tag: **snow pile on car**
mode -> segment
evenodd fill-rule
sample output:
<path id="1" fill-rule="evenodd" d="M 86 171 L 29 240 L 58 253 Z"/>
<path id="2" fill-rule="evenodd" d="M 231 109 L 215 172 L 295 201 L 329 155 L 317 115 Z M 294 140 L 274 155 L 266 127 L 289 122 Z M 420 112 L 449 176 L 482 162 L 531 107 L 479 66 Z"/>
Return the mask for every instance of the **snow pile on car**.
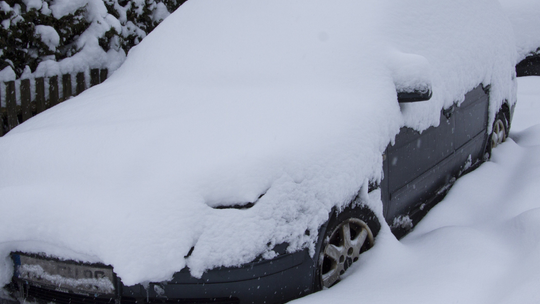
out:
<path id="1" fill-rule="evenodd" d="M 519 62 L 532 53 L 540 52 L 540 2 L 536 0 L 500 0 L 501 4 L 506 12 L 514 28 L 516 44 L 518 53 L 517 62 Z"/>
<path id="2" fill-rule="evenodd" d="M 266 1 L 240 0 L 188 1 L 131 51 L 125 63 L 107 82 L 29 120 L 0 139 L 0 257 L 0 286 L 10 280 L 12 265 L 7 257 L 10 251 L 43 252 L 57 257 L 110 264 L 125 284 L 166 280 L 186 265 L 196 277 L 212 267 L 240 265 L 261 255 L 272 258 L 274 245 L 287 242 L 290 250 L 313 249 L 318 230 L 333 207 L 342 208 L 360 192 L 365 195 L 368 181 L 381 179 L 382 153 L 403 125 L 422 130 L 439 123 L 440 109 L 464 98 L 464 94 L 481 83 L 492 85 L 492 116 L 504 99 L 515 102 L 514 62 L 516 56 L 512 28 L 497 2 L 488 0 L 439 2 L 427 1 L 286 0 Z M 405 81 L 412 86 L 432 85 L 433 95 L 431 101 L 399 106 L 396 97 L 396 87 L 403 87 Z M 249 209 L 215 209 L 219 206 L 243 205 L 255 202 Z"/>

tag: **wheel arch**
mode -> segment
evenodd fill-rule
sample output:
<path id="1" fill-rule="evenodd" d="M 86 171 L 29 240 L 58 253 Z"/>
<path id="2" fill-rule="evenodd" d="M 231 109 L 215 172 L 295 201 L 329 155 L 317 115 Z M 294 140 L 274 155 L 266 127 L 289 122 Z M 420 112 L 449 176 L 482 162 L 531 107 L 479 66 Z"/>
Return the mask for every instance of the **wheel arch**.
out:
<path id="1" fill-rule="evenodd" d="M 338 208 L 334 207 L 329 214 L 329 219 L 319 228 L 319 232 L 316 250 L 313 260 L 314 264 L 313 287 L 313 291 L 320 291 L 323 287 L 320 280 L 321 262 L 320 258 L 325 242 L 328 237 L 328 230 L 331 229 L 342 221 L 352 217 L 359 218 L 367 224 L 371 231 L 374 241 L 375 242 L 377 236 L 381 229 L 381 223 L 379 218 L 371 208 L 365 204 L 355 204 L 352 202 L 342 210 L 338 210 Z M 371 244 L 372 247 L 375 244 Z"/>

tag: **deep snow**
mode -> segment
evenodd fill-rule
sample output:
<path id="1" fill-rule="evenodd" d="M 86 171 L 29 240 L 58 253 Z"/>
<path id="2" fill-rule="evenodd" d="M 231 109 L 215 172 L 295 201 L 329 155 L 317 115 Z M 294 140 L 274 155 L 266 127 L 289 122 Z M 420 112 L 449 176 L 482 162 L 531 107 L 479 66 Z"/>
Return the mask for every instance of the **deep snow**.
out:
<path id="1" fill-rule="evenodd" d="M 399 242 L 384 225 L 373 248 L 364 254 L 342 281 L 331 288 L 292 302 L 296 304 L 305 303 L 371 303 L 429 304 L 436 303 L 486 304 L 506 303 L 535 304 L 540 302 L 540 90 L 540 76 L 518 78 L 518 102 L 509 139 L 493 151 L 492 159 L 457 181 L 444 200 L 431 210 L 412 232 Z"/>

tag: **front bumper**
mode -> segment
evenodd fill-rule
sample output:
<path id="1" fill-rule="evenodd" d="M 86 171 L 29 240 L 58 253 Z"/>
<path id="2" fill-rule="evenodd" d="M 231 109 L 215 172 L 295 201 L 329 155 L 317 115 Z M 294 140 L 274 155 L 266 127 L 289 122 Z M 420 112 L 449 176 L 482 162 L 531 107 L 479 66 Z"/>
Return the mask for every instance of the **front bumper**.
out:
<path id="1" fill-rule="evenodd" d="M 200 280 L 192 277 L 187 269 L 182 270 L 174 275 L 172 280 L 166 282 L 150 283 L 146 285 L 123 286 L 120 278 L 115 279 L 116 290 L 114 296 L 106 296 L 94 295 L 82 292 L 73 292 L 39 284 L 15 277 L 12 283 L 7 288 L 14 298 L 42 303 L 75 304 L 106 304 L 113 303 L 117 304 L 168 303 L 232 303 L 236 304 L 257 303 L 282 303 L 310 293 L 314 291 L 315 263 L 306 250 L 290 254 L 283 254 L 271 260 L 264 260 L 247 264 L 237 268 L 220 268 L 207 271 Z"/>

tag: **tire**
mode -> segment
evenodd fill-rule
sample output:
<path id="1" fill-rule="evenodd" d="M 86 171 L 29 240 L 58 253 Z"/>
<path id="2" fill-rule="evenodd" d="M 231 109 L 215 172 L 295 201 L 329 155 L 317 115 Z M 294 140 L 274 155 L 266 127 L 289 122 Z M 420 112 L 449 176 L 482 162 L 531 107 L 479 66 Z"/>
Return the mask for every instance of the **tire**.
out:
<path id="1" fill-rule="evenodd" d="M 509 128 L 508 121 L 506 116 L 501 109 L 496 115 L 494 122 L 493 121 L 492 131 L 488 138 L 487 149 L 487 153 L 490 159 L 491 155 L 492 149 L 503 143 L 507 139 L 509 132 Z"/>
<path id="2" fill-rule="evenodd" d="M 318 289 L 327 288 L 333 286 L 350 266 L 359 259 L 360 254 L 371 248 L 374 244 L 374 240 L 380 229 L 380 224 L 377 218 L 372 211 L 365 207 L 350 208 L 350 207 L 337 214 L 333 212 L 324 233 L 324 237 L 322 241 L 317 264 L 317 271 Z"/>

